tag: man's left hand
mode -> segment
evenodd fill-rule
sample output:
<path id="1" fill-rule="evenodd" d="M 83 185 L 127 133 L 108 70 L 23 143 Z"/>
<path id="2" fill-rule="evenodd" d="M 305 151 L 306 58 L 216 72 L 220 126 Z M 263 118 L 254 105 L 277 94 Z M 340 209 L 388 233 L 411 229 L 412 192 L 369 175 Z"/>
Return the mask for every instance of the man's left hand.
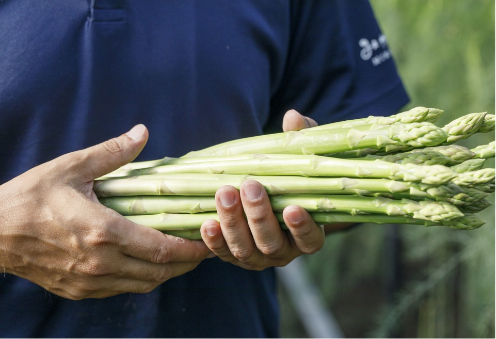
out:
<path id="1" fill-rule="evenodd" d="M 215 199 L 220 222 L 213 220 L 205 221 L 201 228 L 202 237 L 205 243 L 213 253 L 223 260 L 247 269 L 260 270 L 275 266 L 285 266 L 297 257 L 303 254 L 313 254 L 323 247 L 325 235 L 322 227 L 317 225 L 303 208 L 293 205 L 286 207 L 283 213 L 285 224 L 289 227 L 287 231 L 282 230 L 272 210 L 267 192 L 261 184 L 253 180 L 246 180 L 238 190 L 231 186 L 223 186 L 217 191 Z M 284 115 L 283 128 L 285 132 L 316 126 L 318 124 L 313 120 L 303 116 L 294 110 L 290 110 Z"/>

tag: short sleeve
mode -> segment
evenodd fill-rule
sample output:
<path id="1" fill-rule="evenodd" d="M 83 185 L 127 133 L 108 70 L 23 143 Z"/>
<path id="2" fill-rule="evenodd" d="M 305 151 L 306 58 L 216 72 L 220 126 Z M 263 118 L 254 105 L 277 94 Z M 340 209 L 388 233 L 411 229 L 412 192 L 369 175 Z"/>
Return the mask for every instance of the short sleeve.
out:
<path id="1" fill-rule="evenodd" d="M 296 109 L 301 113 L 311 117 L 321 124 L 373 115 L 389 115 L 394 113 L 407 103 L 409 99 L 398 74 L 385 35 L 381 32 L 368 0 L 300 0 L 292 2 L 291 13 L 291 40 L 283 77 L 271 100 L 271 114 L 265 128 L 268 132 L 280 129 L 283 115 L 288 109 Z"/>

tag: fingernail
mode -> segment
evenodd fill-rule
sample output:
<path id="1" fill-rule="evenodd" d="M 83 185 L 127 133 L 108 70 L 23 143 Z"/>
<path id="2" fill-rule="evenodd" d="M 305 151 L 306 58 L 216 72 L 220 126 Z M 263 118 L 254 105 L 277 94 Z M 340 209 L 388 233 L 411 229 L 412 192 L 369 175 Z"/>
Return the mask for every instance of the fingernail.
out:
<path id="1" fill-rule="evenodd" d="M 221 204 L 225 207 L 231 207 L 235 202 L 236 198 L 234 192 L 228 189 L 224 190 L 220 193 L 220 200 Z"/>
<path id="2" fill-rule="evenodd" d="M 287 217 L 292 224 L 297 224 L 303 220 L 304 216 L 302 212 L 299 209 L 295 208 L 291 208 L 287 213 Z"/>
<path id="3" fill-rule="evenodd" d="M 208 225 L 206 226 L 205 227 L 206 233 L 209 237 L 213 237 L 217 235 L 218 233 L 218 228 L 214 225 Z"/>
<path id="4" fill-rule="evenodd" d="M 246 184 L 243 188 L 244 193 L 247 198 L 252 201 L 256 200 L 261 197 L 262 191 L 260 185 L 253 183 L 249 183 L 251 184 Z"/>
<path id="5" fill-rule="evenodd" d="M 140 140 L 143 135 L 145 131 L 145 127 L 143 124 L 139 124 L 135 126 L 130 130 L 130 131 L 126 133 L 127 136 L 134 140 Z"/>

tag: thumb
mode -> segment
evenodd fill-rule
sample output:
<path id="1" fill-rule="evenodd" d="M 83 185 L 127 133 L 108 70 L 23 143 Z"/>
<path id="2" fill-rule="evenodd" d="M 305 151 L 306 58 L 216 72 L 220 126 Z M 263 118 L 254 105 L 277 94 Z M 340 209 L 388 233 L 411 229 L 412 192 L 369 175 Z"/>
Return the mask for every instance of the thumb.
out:
<path id="1" fill-rule="evenodd" d="M 312 119 L 308 117 L 304 116 L 295 110 L 293 109 L 286 112 L 283 119 L 283 131 L 285 132 L 302 130 L 303 129 L 317 126 L 318 124 Z"/>
<path id="2" fill-rule="evenodd" d="M 134 160 L 144 147 L 148 139 L 148 131 L 144 125 L 140 124 L 135 126 L 129 131 L 122 135 L 81 151 L 84 153 L 84 167 L 88 170 L 87 174 L 91 176 L 90 181 L 111 172 L 128 163 Z"/>

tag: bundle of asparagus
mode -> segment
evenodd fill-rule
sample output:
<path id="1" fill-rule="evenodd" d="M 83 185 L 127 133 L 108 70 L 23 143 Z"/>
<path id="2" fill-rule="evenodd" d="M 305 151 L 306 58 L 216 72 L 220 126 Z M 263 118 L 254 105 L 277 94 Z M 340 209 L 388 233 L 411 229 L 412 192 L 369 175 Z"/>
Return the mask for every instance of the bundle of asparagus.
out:
<path id="1" fill-rule="evenodd" d="M 231 141 L 187 154 L 180 158 L 166 158 L 150 161 L 131 163 L 97 180 L 94 189 L 102 204 L 118 212 L 137 223 L 158 229 L 169 234 L 192 239 L 201 239 L 199 229 L 204 220 L 217 218 L 214 194 L 222 185 L 230 185 L 239 188 L 244 181 L 251 179 L 258 181 L 267 189 L 274 212 L 284 228 L 282 212 L 285 207 L 295 204 L 309 211 L 315 222 L 321 224 L 351 222 L 414 224 L 428 226 L 446 226 L 457 229 L 476 229 L 485 223 L 474 214 L 491 205 L 486 199 L 494 190 L 495 168 L 484 168 L 485 160 L 495 156 L 495 142 L 470 149 L 453 143 L 477 133 L 486 133 L 494 130 L 494 116 L 486 113 L 471 113 L 455 120 L 441 128 L 433 125 L 444 111 L 438 109 L 418 107 L 389 117 L 372 117 L 324 125 L 299 131 L 259 136 Z"/>

